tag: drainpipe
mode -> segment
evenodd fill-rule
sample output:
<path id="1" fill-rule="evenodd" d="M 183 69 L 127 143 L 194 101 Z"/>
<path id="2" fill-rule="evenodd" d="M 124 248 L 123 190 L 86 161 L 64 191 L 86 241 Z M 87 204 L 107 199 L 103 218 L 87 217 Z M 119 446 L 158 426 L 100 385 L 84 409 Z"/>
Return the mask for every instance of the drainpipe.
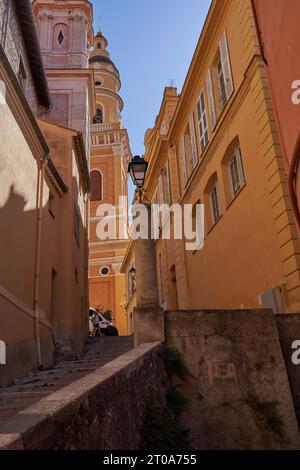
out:
<path id="1" fill-rule="evenodd" d="M 37 231 L 36 254 L 35 272 L 34 283 L 34 304 L 33 308 L 34 312 L 34 334 L 36 343 L 37 353 L 37 359 L 39 370 L 43 367 L 41 348 L 40 331 L 40 323 L 38 303 L 39 299 L 40 274 L 41 254 L 42 232 L 43 201 L 44 184 L 45 176 L 45 170 L 49 159 L 49 155 L 44 155 L 40 163 L 38 174 L 37 202 L 38 215 L 37 220 Z"/>

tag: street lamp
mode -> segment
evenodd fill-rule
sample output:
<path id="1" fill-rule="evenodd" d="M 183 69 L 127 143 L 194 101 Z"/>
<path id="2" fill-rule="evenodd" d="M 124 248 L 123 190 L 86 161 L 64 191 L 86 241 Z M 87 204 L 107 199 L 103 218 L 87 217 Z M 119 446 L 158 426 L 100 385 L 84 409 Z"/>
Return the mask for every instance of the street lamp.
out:
<path id="1" fill-rule="evenodd" d="M 128 171 L 132 179 L 133 183 L 136 187 L 140 197 L 140 202 L 142 202 L 142 192 L 144 184 L 146 174 L 148 166 L 148 162 L 139 156 L 134 156 L 130 163 L 129 162 Z"/>

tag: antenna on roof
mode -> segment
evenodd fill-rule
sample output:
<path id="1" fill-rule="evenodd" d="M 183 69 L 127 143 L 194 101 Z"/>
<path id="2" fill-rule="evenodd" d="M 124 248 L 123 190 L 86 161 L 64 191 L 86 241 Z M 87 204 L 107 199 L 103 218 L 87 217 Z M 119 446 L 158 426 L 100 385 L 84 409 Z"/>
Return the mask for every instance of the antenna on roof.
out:
<path id="1" fill-rule="evenodd" d="M 173 88 L 175 83 L 175 80 L 174 79 L 170 79 L 169 83 L 169 87 Z"/>

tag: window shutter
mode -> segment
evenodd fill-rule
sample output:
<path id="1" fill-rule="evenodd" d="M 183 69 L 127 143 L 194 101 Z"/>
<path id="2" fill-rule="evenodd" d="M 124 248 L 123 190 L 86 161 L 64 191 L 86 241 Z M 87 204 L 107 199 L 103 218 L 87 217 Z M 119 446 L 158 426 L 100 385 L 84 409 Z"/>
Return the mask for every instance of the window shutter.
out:
<path id="1" fill-rule="evenodd" d="M 170 175 L 169 160 L 167 160 L 166 165 L 166 179 L 167 185 L 166 183 L 168 203 L 170 206 L 172 202 L 171 193 L 171 186 Z"/>
<path id="2" fill-rule="evenodd" d="M 185 147 L 184 136 L 182 136 L 181 139 L 181 149 L 182 167 L 184 183 L 184 187 L 186 185 L 187 181 L 187 167 L 186 160 Z"/>
<path id="3" fill-rule="evenodd" d="M 221 61 L 224 78 L 225 83 L 226 95 L 227 101 L 232 96 L 234 89 L 230 61 L 228 49 L 228 44 L 227 40 L 226 31 L 224 31 L 221 38 L 219 46 Z"/>
<path id="4" fill-rule="evenodd" d="M 194 118 L 193 113 L 192 113 L 189 120 L 190 133 L 191 143 L 191 148 L 192 166 L 194 169 L 198 162 L 197 151 L 196 140 L 195 131 Z"/>
<path id="5" fill-rule="evenodd" d="M 216 125 L 216 114 L 214 98 L 213 92 L 212 77 L 211 71 L 209 68 L 206 78 L 206 85 L 208 97 L 209 110 L 210 114 L 211 129 L 214 130 Z"/>
<path id="6" fill-rule="evenodd" d="M 242 185 L 246 184 L 245 183 L 245 180 L 243 164 L 242 159 L 241 152 L 239 147 L 237 147 L 236 151 L 238 164 L 238 168 L 240 180 Z"/>
<path id="7" fill-rule="evenodd" d="M 160 204 L 164 204 L 164 196 L 163 183 L 163 179 L 162 175 L 159 175 L 159 194 Z"/>

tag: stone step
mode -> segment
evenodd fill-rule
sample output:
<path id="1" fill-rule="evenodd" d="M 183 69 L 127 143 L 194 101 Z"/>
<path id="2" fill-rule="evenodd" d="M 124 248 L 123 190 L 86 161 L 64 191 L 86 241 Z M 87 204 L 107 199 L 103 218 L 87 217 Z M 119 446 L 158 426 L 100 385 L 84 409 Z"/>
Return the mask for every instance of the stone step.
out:
<path id="1" fill-rule="evenodd" d="M 67 385 L 102 367 L 118 357 L 133 349 L 134 345 L 132 337 L 102 337 L 90 340 L 87 344 L 85 352 L 78 360 L 58 363 L 53 368 L 32 373 L 27 377 L 10 387 L 0 389 L 0 422 L 6 421 L 23 409 L 30 406 L 44 397 Z"/>

